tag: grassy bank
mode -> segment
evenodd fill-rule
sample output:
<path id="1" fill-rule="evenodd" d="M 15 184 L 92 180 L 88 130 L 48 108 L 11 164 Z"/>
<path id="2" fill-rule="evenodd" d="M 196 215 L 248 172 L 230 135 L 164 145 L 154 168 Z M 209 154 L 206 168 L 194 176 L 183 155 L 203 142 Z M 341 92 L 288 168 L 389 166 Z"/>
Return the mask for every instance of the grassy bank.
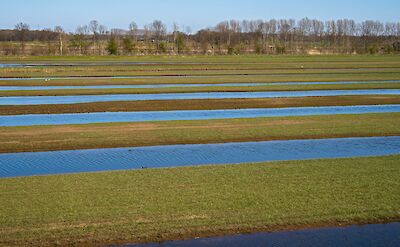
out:
<path id="1" fill-rule="evenodd" d="M 28 57 L 16 58 L 8 57 L 0 58 L 0 62 L 32 63 L 53 64 L 61 65 L 68 62 L 71 66 L 30 67 L 24 68 L 0 68 L 0 77 L 33 77 L 66 76 L 99 76 L 134 75 L 139 76 L 162 75 L 216 75 L 241 74 L 293 74 L 297 75 L 306 74 L 335 74 L 380 73 L 399 72 L 400 66 L 400 58 L 397 56 L 222 56 L 218 57 L 202 56 L 144 56 L 140 57 Z M 123 64 L 123 62 L 139 62 L 135 64 Z M 87 64 L 91 66 L 78 66 Z"/>
<path id="2" fill-rule="evenodd" d="M 305 228 L 313 226 L 330 226 L 360 223 L 374 223 L 400 220 L 400 187 L 398 181 L 400 175 L 399 156 L 384 157 L 264 163 L 221 166 L 212 166 L 146 170 L 5 179 L 0 179 L 0 245 L 11 246 L 32 245 L 37 246 L 60 245 L 97 245 L 156 241 L 259 231 L 270 231 Z"/>
<path id="3" fill-rule="evenodd" d="M 0 78 L 13 78 L 52 77 L 66 77 L 70 76 L 79 77 L 90 76 L 94 77 L 111 76 L 131 76 L 146 77 L 155 76 L 159 77 L 178 76 L 184 77 L 187 76 L 207 76 L 211 77 L 224 76 L 265 76 L 272 75 L 270 76 L 311 75 L 338 74 L 355 74 L 359 73 L 368 74 L 384 74 L 399 73 L 400 69 L 399 68 L 387 69 L 373 69 L 361 70 L 357 69 L 351 70 L 346 69 L 304 70 L 299 69 L 289 70 L 231 70 L 214 70 L 192 71 L 188 70 L 170 71 L 136 71 L 128 70 L 124 71 L 118 70 L 113 70 L 112 67 L 108 69 L 93 71 L 89 70 L 73 71 L 60 71 L 51 69 L 47 69 L 42 71 L 32 71 L 28 69 L 12 69 L 5 70 L 7 69 L 0 70 Z"/>
<path id="4" fill-rule="evenodd" d="M 0 127 L 0 153 L 53 150 L 123 147 L 164 145 L 171 144 L 214 143 L 230 142 L 301 139 L 340 137 L 389 136 L 400 135 L 400 113 L 385 113 L 383 114 L 339 115 L 297 117 L 282 117 L 266 118 L 182 121 L 147 122 L 135 123 L 113 123 L 77 125 L 41 126 L 19 127 Z"/>
<path id="5" fill-rule="evenodd" d="M 371 83 L 365 84 L 341 84 L 331 85 L 319 84 L 311 85 L 277 85 L 255 86 L 230 86 L 226 87 L 222 86 L 198 87 L 179 87 L 157 88 L 126 88 L 104 89 L 73 89 L 51 90 L 27 90 L 5 91 L 0 91 L 0 97 L 13 96 L 55 96 L 78 95 L 94 95 L 117 94 L 152 94 L 175 93 L 189 93 L 212 92 L 242 92 L 285 91 L 302 91 L 325 90 L 346 90 L 369 89 L 400 89 L 400 83 Z"/>
<path id="6" fill-rule="evenodd" d="M 286 98 L 278 98 L 274 99 L 270 98 L 260 99 L 219 99 L 185 100 L 138 101 L 104 102 L 58 105 L 60 104 L 50 105 L 28 105 L 0 106 L 0 115 L 42 114 L 69 113 L 104 112 L 139 111 L 159 111 L 182 110 L 204 110 L 227 109 L 262 108 L 302 107 L 333 106 L 368 105 L 400 104 L 400 96 L 394 95 L 361 95 L 359 96 L 344 96 L 322 97 Z"/>
<path id="7" fill-rule="evenodd" d="M 394 80 L 400 80 L 400 73 L 371 73 L 367 74 L 363 73 L 348 73 L 346 74 L 304 74 L 300 75 L 270 76 L 259 75 L 255 76 L 213 76 L 191 77 L 161 77 L 129 78 L 75 78 L 71 79 L 67 78 L 61 78 L 50 80 L 46 80 L 46 78 L 38 80 L 0 80 L 0 86 L 56 86 L 58 85 L 63 86 L 106 85 L 126 85 L 149 84 L 182 84 L 205 83 L 250 83 L 254 82 L 258 83 L 275 82 L 305 82 L 338 81 L 371 81 Z"/>

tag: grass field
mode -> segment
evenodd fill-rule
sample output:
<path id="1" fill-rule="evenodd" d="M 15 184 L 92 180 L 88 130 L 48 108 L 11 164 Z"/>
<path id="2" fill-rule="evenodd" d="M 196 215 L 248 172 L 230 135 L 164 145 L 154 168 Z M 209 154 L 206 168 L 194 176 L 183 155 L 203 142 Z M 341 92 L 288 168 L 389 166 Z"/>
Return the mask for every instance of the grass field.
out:
<path id="1" fill-rule="evenodd" d="M 313 227 L 400 221 L 400 155 L 396 156 L 212 166 L 189 167 L 12 178 L 0 179 L 0 246 L 38 246 L 69 245 L 94 246 L 168 240 L 249 232 L 300 229 Z M 354 81 L 370 81 L 366 84 L 330 85 L 283 85 L 185 88 L 181 87 L 154 89 L 100 89 L 17 91 L 0 91 L 0 97 L 15 96 L 153 93 L 281 91 L 310 90 L 399 89 L 400 83 L 381 83 L 373 81 L 400 80 L 400 56 L 144 56 L 140 57 L 0 57 L 0 63 L 29 63 L 54 65 L 25 68 L 0 68 L 0 86 L 55 86 L 166 84 Z M 382 113 L 376 114 L 316 116 L 184 121 L 171 121 L 16 127 L 0 127 L 0 159 L 2 153 L 185 144 L 352 137 L 400 136 L 400 113 Z M 400 95 L 362 95 L 357 96 L 251 99 L 214 99 L 106 102 L 58 105 L 20 105 L 0 106 L 0 115 L 40 114 L 102 112 L 230 109 L 400 104 Z M 143 74 L 144 78 L 96 78 L 96 76 L 118 76 Z M 8 80 L 4 77 L 44 77 L 38 80 Z M 47 78 L 64 76 L 84 76 L 81 78 Z M 141 62 L 138 64 L 124 64 L 124 62 Z"/>
<path id="2" fill-rule="evenodd" d="M 116 94 L 151 94 L 174 93 L 187 93 L 210 92 L 252 92 L 275 91 L 301 91 L 324 90 L 346 90 L 369 89 L 400 89 L 400 83 L 369 83 L 367 84 L 319 85 L 278 85 L 256 86 L 230 86 L 226 87 L 222 86 L 198 87 L 182 87 L 160 88 L 148 88 L 144 89 L 130 88 L 106 89 L 74 89 L 50 90 L 4 91 L 0 91 L 0 96 L 54 96 L 77 95 L 93 95 Z"/>
<path id="3" fill-rule="evenodd" d="M 113 123 L 77 125 L 43 126 L 17 127 L 0 127 L 0 153 L 14 152 L 82 149 L 160 145 L 173 144 L 218 143 L 229 142 L 256 141 L 279 140 L 351 137 L 388 136 L 400 135 L 400 113 L 385 113 L 383 114 L 339 115 L 296 117 L 210 120 L 192 121 L 175 121 L 132 123 Z"/>
<path id="4" fill-rule="evenodd" d="M 241 76 L 212 76 L 190 77 L 150 77 L 152 76 L 141 78 L 81 78 L 77 77 L 72 79 L 64 78 L 53 79 L 49 81 L 45 78 L 37 80 L 8 80 L 6 79 L 0 80 L 0 86 L 63 86 L 106 85 L 127 85 L 150 84 L 182 84 L 205 83 L 246 83 L 257 82 L 261 83 L 276 82 L 305 82 L 338 81 L 371 81 L 394 80 L 400 80 L 400 73 L 371 73 L 367 74 L 361 73 L 348 73 L 344 74 L 310 74 L 292 75 L 276 76 L 272 75 L 268 76 L 263 75 Z"/>
<path id="5" fill-rule="evenodd" d="M 398 181 L 400 175 L 399 156 L 386 157 L 284 162 L 219 166 L 212 166 L 101 173 L 2 179 L 0 185 L 0 245 L 7 245 L 84 245 L 95 245 L 152 241 L 259 231 L 271 231 L 318 226 L 346 225 L 356 223 L 373 223 L 400 220 L 400 187 Z"/>
<path id="6" fill-rule="evenodd" d="M 398 56 L 356 56 L 352 57 L 346 56 L 299 56 L 295 57 L 283 56 L 236 56 L 216 58 L 204 56 L 192 57 L 161 57 L 116 57 L 108 60 L 108 64 L 101 66 L 95 64 L 107 61 L 102 58 L 94 58 L 90 61 L 90 58 L 64 57 L 43 58 L 38 62 L 46 64 L 80 63 L 89 61 L 92 66 L 63 66 L 41 67 L 17 68 L 0 68 L 0 77 L 35 77 L 68 76 L 130 76 L 191 75 L 212 76 L 229 75 L 302 75 L 347 74 L 358 74 L 361 72 L 364 74 L 383 74 L 400 73 L 400 60 Z M 25 58 L 13 60 L 12 58 L 0 59 L 0 61 L 11 62 L 18 62 L 27 63 L 35 60 L 38 58 Z M 152 62 L 157 64 L 129 64 L 122 66 L 118 62 L 136 62 Z"/>

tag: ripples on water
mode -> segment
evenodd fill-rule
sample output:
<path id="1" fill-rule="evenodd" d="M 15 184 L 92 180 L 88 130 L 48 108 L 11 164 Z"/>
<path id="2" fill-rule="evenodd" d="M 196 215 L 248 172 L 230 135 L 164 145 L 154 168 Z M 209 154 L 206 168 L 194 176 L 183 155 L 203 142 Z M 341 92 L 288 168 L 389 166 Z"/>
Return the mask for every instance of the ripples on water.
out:
<path id="1" fill-rule="evenodd" d="M 40 114 L 26 115 L 0 116 L 0 126 L 21 126 L 44 125 L 84 124 L 93 123 L 124 122 L 170 121 L 173 120 L 195 120 L 218 119 L 246 118 L 269 117 L 303 116 L 320 115 L 355 114 L 378 113 L 400 112 L 400 105 L 371 105 L 367 106 L 338 106 L 316 107 L 302 107 L 280 108 L 250 109 L 218 110 L 192 110 L 170 111 L 125 112 L 110 112 L 88 113 L 56 114 Z"/>
<path id="2" fill-rule="evenodd" d="M 336 139 L 302 140 L 255 142 L 214 144 L 180 145 L 127 148 L 45 152 L 23 153 L 0 154 L 0 177 L 10 177 L 55 174 L 120 170 L 169 167 L 190 166 L 212 164 L 228 164 L 286 160 L 299 160 L 321 158 L 336 158 L 400 154 L 400 137 L 373 137 L 371 138 L 348 138 Z"/>

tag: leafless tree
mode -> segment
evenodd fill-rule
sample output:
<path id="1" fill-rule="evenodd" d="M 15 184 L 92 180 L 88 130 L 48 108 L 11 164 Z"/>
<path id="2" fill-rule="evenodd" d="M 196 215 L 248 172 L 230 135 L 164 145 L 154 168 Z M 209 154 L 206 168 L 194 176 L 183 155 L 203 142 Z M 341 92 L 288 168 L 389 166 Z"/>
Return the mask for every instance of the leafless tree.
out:
<path id="1" fill-rule="evenodd" d="M 58 35 L 59 43 L 59 53 L 61 57 L 63 55 L 64 45 L 64 39 L 65 33 L 64 29 L 60 26 L 56 26 L 54 29 L 54 33 L 55 31 Z"/>
<path id="2" fill-rule="evenodd" d="M 16 24 L 15 27 L 17 38 L 20 42 L 21 43 L 21 47 L 22 53 L 25 53 L 25 47 L 26 37 L 29 31 L 29 25 L 25 23 L 19 22 L 21 23 Z"/>
<path id="3" fill-rule="evenodd" d="M 136 44 L 131 42 L 134 37 L 137 43 L 139 38 L 141 38 L 137 46 L 141 51 L 151 53 L 155 51 L 157 46 L 157 52 L 166 52 L 170 46 L 177 53 L 186 52 L 191 54 L 200 52 L 214 54 L 216 50 L 222 53 L 240 53 L 244 52 L 271 53 L 305 53 L 313 49 L 317 49 L 321 51 L 350 54 L 354 52 L 361 53 L 387 53 L 398 52 L 398 43 L 400 35 L 400 22 L 384 22 L 369 20 L 358 22 L 348 19 L 343 19 L 324 21 L 314 19 L 304 18 L 296 21 L 292 19 L 268 20 L 231 20 L 218 23 L 215 27 L 203 29 L 195 33 L 188 27 L 184 26 L 180 29 L 175 23 L 168 34 L 165 24 L 157 20 L 144 27 L 144 33 L 138 32 L 137 24 L 133 22 L 128 26 L 129 30 L 112 29 L 111 33 L 117 46 L 121 46 L 126 54 L 135 54 L 131 51 Z M 0 48 L 0 54 L 25 54 L 26 41 L 38 41 L 29 46 L 30 54 L 57 54 L 61 55 L 72 54 L 87 54 L 97 48 L 101 56 L 106 51 L 105 40 L 109 40 L 106 35 L 110 34 L 105 26 L 94 20 L 87 25 L 79 26 L 74 33 L 66 33 L 60 25 L 51 30 L 29 30 L 29 26 L 24 23 L 18 23 L 13 30 L 0 30 L 0 41 L 9 43 L 3 44 Z M 43 42 L 46 42 L 48 50 L 44 49 Z M 150 37 L 153 42 L 149 43 Z M 67 45 L 71 49 L 66 49 Z"/>
<path id="4" fill-rule="evenodd" d="M 104 25 L 100 25 L 98 31 L 99 29 L 99 34 L 102 35 L 108 34 L 107 33 L 107 27 Z"/>
<path id="5" fill-rule="evenodd" d="M 137 39 L 138 27 L 136 23 L 137 22 L 132 21 L 129 25 L 129 33 L 135 41 L 136 43 L 137 41 Z"/>
<path id="6" fill-rule="evenodd" d="M 151 31 L 153 32 L 154 36 L 154 38 L 158 41 L 164 38 L 164 36 L 166 33 L 166 28 L 165 24 L 161 23 L 163 22 L 159 20 L 155 20 L 151 25 Z"/>

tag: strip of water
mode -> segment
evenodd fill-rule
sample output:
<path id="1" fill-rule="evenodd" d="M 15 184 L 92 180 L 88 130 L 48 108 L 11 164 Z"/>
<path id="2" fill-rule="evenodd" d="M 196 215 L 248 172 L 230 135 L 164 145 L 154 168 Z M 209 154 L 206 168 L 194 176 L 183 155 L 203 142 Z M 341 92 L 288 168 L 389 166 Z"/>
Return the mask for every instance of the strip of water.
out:
<path id="1" fill-rule="evenodd" d="M 38 114 L 18 115 L 0 116 L 0 126 L 22 126 L 45 125 L 85 124 L 94 123 L 131 122 L 163 121 L 182 120 L 195 120 L 218 119 L 248 118 L 267 117 L 307 116 L 316 115 L 360 114 L 375 113 L 389 113 L 400 112 L 400 105 L 367 105 L 365 106 L 338 106 L 316 107 L 301 107 L 279 108 L 243 109 L 221 110 L 190 110 L 168 111 L 123 112 L 108 112 L 86 113 L 56 114 Z"/>
<path id="2" fill-rule="evenodd" d="M 391 223 L 387 224 L 373 224 L 361 226 L 338 227 L 310 229 L 302 230 L 265 233 L 257 233 L 208 238 L 200 238 L 187 240 L 173 241 L 168 241 L 160 243 L 156 243 L 125 245 L 127 247 L 182 247 L 186 246 L 197 247 L 219 247 L 223 246 L 236 247 L 246 247 L 250 246 L 257 247 L 271 246 L 276 247 L 307 247 L 311 246 L 316 247 L 335 247 L 339 246 L 354 247 L 396 247 L 400 246 L 400 223 Z"/>
<path id="3" fill-rule="evenodd" d="M 400 89 L 364 89 L 360 90 L 323 90 L 301 91 L 286 91 L 264 92 L 217 92 L 195 93 L 179 93 L 157 94 L 122 94 L 100 95 L 81 95 L 59 96 L 26 96 L 4 97 L 0 97 L 0 105 L 36 105 L 59 104 L 72 104 L 98 102 L 123 101 L 165 100 L 194 99 L 239 99 L 262 98 L 298 97 L 311 97 L 334 96 L 357 95 L 400 95 Z"/>
<path id="4" fill-rule="evenodd" d="M 206 165 L 231 164 L 287 160 L 302 160 L 324 158 L 338 158 L 391 155 L 400 153 L 400 136 L 390 137 L 348 138 L 309 140 L 295 140 L 213 144 L 179 145 L 144 147 L 101 149 L 66 151 L 0 154 L 0 178 L 11 177 L 58 174 L 105 171 L 187 166 Z"/>

